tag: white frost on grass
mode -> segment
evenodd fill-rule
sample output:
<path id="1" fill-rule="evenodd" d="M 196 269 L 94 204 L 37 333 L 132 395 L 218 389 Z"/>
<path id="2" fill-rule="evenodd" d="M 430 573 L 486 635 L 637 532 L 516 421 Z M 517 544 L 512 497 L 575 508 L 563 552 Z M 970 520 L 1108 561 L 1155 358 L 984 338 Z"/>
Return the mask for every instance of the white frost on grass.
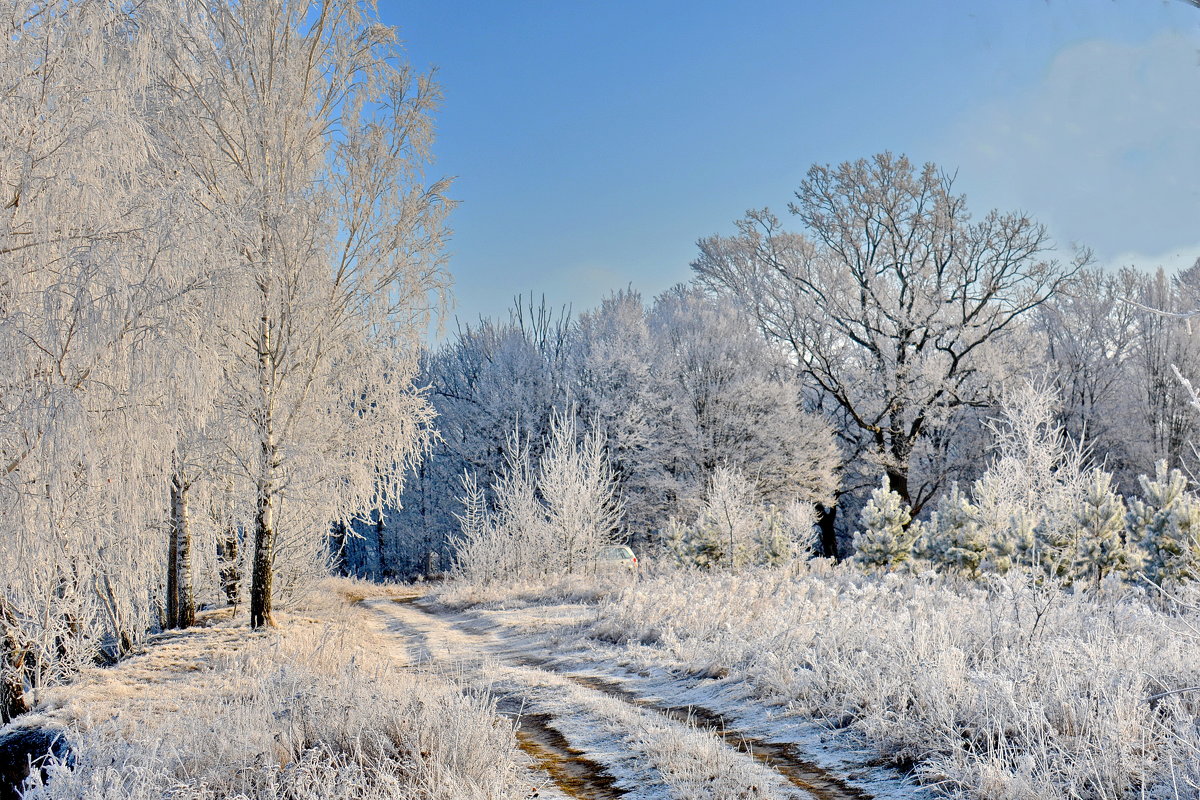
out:
<path id="1" fill-rule="evenodd" d="M 48 692 L 26 724 L 66 723 L 76 744 L 74 769 L 57 769 L 46 785 L 32 788 L 25 797 L 45 800 L 158 800 L 167 797 L 209 798 L 242 797 L 299 800 L 499 799 L 528 796 L 533 786 L 508 722 L 496 715 L 490 700 L 441 677 L 398 668 L 387 653 L 391 644 L 367 629 L 363 614 L 324 594 L 322 604 L 305 610 L 318 618 L 282 614 L 280 630 L 248 635 L 243 620 L 217 621 L 214 626 L 165 635 L 142 654 L 114 668 L 90 670 L 78 683 Z"/>
<path id="2" fill-rule="evenodd" d="M 605 630 L 611 606 L 534 600 L 545 595 L 524 587 L 506 601 L 491 589 L 486 607 L 438 610 L 441 615 L 458 627 L 492 637 L 491 651 L 501 657 L 537 656 L 544 670 L 586 681 L 596 679 L 616 686 L 622 691 L 658 707 L 715 712 L 728 724 L 728 730 L 749 740 L 788 746 L 798 758 L 835 777 L 853 793 L 856 789 L 878 800 L 912 800 L 933 795 L 929 788 L 912 785 L 894 766 L 880 763 L 879 751 L 860 734 L 850 729 L 833 730 L 830 725 L 798 714 L 785 699 L 766 691 L 743 674 L 730 672 L 716 661 L 703 658 L 686 662 L 659 644 L 645 644 L 622 637 L 620 643 L 596 638 L 597 630 Z M 588 594 L 572 583 L 567 594 L 573 597 Z M 473 592 L 462 587 L 451 587 L 457 598 Z M 596 585 L 591 595 L 614 596 Z M 420 607 L 438 608 L 427 600 Z"/>
<path id="3" fill-rule="evenodd" d="M 617 644 L 630 662 L 659 665 L 676 674 L 730 677 L 710 684 L 700 701 L 734 713 L 744 700 L 719 703 L 719 693 L 740 682 L 759 699 L 784 703 L 791 713 L 849 733 L 872 749 L 874 759 L 912 765 L 918 777 L 950 794 L 974 798 L 1193 798 L 1200 789 L 1199 693 L 1185 690 L 1200 685 L 1200 614 L 1193 605 L 1166 607 L 1134 590 L 1109 587 L 1102 593 L 1069 592 L 1012 575 L 984 586 L 936 577 L 869 577 L 849 568 L 816 566 L 794 577 L 778 572 L 689 574 L 643 581 L 593 611 L 592 635 Z M 666 690 L 678 681 L 663 679 Z"/>

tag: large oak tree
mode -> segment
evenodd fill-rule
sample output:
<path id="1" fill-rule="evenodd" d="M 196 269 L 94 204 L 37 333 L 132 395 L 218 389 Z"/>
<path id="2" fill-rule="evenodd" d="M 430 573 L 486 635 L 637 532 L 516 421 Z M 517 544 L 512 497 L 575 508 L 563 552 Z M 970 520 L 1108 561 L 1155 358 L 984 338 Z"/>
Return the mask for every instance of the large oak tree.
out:
<path id="1" fill-rule="evenodd" d="M 936 474 L 914 486 L 910 477 L 916 448 L 946 428 L 961 409 L 993 403 L 996 386 L 983 376 L 1005 357 L 997 348 L 1022 317 L 1051 297 L 1087 257 L 1081 252 L 1066 266 L 1050 257 L 1051 244 L 1045 228 L 1023 213 L 988 212 L 976 221 L 968 211 L 965 196 L 955 193 L 953 176 L 931 164 L 916 168 L 906 157 L 885 153 L 836 166 L 812 166 L 788 209 L 801 225 L 801 232 L 786 232 L 778 218 L 765 210 L 751 212 L 738 222 L 735 236 L 713 236 L 699 241 L 700 255 L 692 265 L 699 280 L 708 287 L 735 295 L 753 312 L 766 336 L 787 344 L 817 406 L 827 411 L 839 427 L 848 461 L 864 456 L 888 477 L 890 486 L 917 510 L 939 489 Z"/>

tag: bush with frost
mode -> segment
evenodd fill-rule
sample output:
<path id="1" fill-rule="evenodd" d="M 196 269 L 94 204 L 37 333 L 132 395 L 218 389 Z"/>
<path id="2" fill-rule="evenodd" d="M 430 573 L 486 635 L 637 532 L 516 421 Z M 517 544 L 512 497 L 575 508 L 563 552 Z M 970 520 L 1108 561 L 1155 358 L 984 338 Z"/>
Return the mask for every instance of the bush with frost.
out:
<path id="1" fill-rule="evenodd" d="M 689 524 L 673 517 L 664 532 L 664 545 L 678 565 L 705 568 L 740 568 L 758 565 L 782 565 L 811 552 L 814 544 L 815 508 L 810 504 L 797 500 L 780 507 L 766 502 L 753 482 L 736 468 L 723 466 L 714 470 L 695 518 Z"/>
<path id="2" fill-rule="evenodd" d="M 552 418 L 539 467 L 533 468 L 529 446 L 516 432 L 509 437 L 504 466 L 492 483 L 492 502 L 470 473 L 463 478 L 462 510 L 457 516 L 461 530 L 454 543 L 456 572 L 471 582 L 516 581 L 586 572 L 593 567 L 595 554 L 600 548 L 613 542 L 620 518 L 620 504 L 605 453 L 603 436 L 595 430 L 579 435 L 573 416 L 555 413 Z"/>

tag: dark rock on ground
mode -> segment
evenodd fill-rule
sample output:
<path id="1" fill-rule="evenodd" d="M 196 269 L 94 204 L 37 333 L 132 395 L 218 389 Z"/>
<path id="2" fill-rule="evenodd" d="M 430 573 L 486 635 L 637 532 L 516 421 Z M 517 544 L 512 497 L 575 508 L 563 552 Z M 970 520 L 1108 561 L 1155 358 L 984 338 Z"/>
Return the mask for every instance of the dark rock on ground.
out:
<path id="1" fill-rule="evenodd" d="M 18 800 L 24 781 L 31 773 L 31 767 L 42 771 L 43 779 L 45 775 L 44 764 L 52 757 L 60 761 L 70 761 L 71 747 L 65 731 L 61 728 L 15 727 L 0 734 L 0 800 Z"/>

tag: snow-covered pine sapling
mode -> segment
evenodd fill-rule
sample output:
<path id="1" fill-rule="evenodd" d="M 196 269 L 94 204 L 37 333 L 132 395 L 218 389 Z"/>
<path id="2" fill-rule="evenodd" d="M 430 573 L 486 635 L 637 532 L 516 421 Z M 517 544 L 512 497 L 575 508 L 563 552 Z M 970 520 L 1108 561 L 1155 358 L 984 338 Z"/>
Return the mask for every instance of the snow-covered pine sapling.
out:
<path id="1" fill-rule="evenodd" d="M 978 576 L 980 568 L 988 554 L 989 543 L 980 523 L 978 509 L 970 502 L 957 483 L 953 483 L 950 491 L 940 499 L 936 516 L 936 529 L 932 534 L 936 559 L 965 573 L 973 578 Z"/>
<path id="2" fill-rule="evenodd" d="M 1165 460 L 1157 462 L 1155 479 L 1143 475 L 1138 478 L 1142 488 L 1142 497 L 1131 500 L 1126 518 L 1128 533 L 1131 540 L 1140 541 L 1147 552 L 1146 573 L 1158 585 L 1174 585 L 1200 577 L 1200 502 L 1187 491 L 1187 480 L 1178 469 L 1168 470 Z"/>
<path id="3" fill-rule="evenodd" d="M 1135 546 L 1125 540 L 1125 522 L 1127 509 L 1123 500 L 1112 488 L 1112 475 L 1096 468 L 1092 473 L 1087 490 L 1076 512 L 1075 520 L 1079 530 L 1078 555 L 1078 573 L 1080 577 L 1093 580 L 1097 586 L 1107 574 L 1130 571 L 1138 566 L 1140 558 Z"/>
<path id="4" fill-rule="evenodd" d="M 1037 540 L 1035 530 L 1037 518 L 1028 511 L 1022 510 L 1011 515 L 1007 524 L 996 528 L 992 532 L 988 543 L 989 551 L 985 565 L 989 569 L 1003 575 L 1020 563 L 1028 564 L 1032 563 Z"/>
<path id="5" fill-rule="evenodd" d="M 880 487 L 873 491 L 860 516 L 861 529 L 854 536 L 855 560 L 865 565 L 886 570 L 892 569 L 911 558 L 916 536 L 920 531 L 911 528 L 911 511 L 899 494 L 891 490 L 886 475 Z"/>

